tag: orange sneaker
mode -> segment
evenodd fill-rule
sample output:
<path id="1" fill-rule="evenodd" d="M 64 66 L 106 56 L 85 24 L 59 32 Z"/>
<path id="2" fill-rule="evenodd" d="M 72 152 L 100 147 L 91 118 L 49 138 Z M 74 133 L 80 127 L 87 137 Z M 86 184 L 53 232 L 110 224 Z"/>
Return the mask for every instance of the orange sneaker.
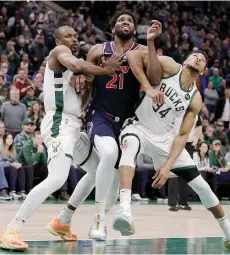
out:
<path id="1" fill-rule="evenodd" d="M 22 241 L 19 236 L 20 232 L 20 230 L 18 229 L 13 229 L 13 228 L 3 232 L 0 236 L 0 248 L 8 250 L 22 251 L 26 251 L 28 249 L 28 245 L 27 243 Z"/>
<path id="2" fill-rule="evenodd" d="M 56 236 L 60 235 L 58 236 L 62 237 L 60 238 L 66 241 L 76 241 L 78 237 L 73 233 L 72 233 L 70 228 L 70 224 L 61 224 L 59 219 L 58 218 L 54 218 L 51 222 L 47 224 L 46 229 L 48 232 Z"/>

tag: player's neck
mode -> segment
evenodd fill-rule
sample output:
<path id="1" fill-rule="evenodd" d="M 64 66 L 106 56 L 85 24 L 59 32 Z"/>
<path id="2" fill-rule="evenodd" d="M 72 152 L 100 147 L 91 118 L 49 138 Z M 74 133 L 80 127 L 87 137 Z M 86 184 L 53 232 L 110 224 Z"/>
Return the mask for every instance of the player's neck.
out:
<path id="1" fill-rule="evenodd" d="M 189 89 L 191 86 L 193 82 L 195 82 L 198 76 L 197 73 L 194 73 L 189 70 L 185 68 L 183 68 L 183 70 L 181 74 L 181 84 L 183 89 Z"/>
<path id="2" fill-rule="evenodd" d="M 133 39 L 132 38 L 129 40 L 122 40 L 118 38 L 115 35 L 114 44 L 114 48 L 116 53 L 121 54 L 126 51 L 131 47 L 133 43 Z"/>

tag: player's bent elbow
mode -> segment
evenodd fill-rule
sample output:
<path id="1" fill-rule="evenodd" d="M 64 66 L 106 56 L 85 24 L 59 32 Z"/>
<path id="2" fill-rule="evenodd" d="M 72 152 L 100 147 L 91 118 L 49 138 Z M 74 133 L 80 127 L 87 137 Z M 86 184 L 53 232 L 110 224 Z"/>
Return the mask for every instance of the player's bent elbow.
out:
<path id="1" fill-rule="evenodd" d="M 147 77 L 149 81 L 152 86 L 158 86 L 160 84 L 162 77 L 158 75 L 157 75 L 154 73 L 148 71 L 147 73 Z"/>
<path id="2" fill-rule="evenodd" d="M 82 73 L 83 72 L 83 68 L 81 66 L 77 65 L 71 65 L 71 67 L 69 68 L 73 73 L 78 74 Z"/>

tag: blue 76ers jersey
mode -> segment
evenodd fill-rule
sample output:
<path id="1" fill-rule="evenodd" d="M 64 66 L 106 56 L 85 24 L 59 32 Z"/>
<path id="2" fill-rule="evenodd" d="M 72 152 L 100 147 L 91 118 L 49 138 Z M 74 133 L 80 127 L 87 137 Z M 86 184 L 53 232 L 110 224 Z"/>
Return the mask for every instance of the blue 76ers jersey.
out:
<path id="1" fill-rule="evenodd" d="M 122 120 L 124 120 L 135 115 L 135 110 L 134 108 L 139 99 L 140 84 L 133 74 L 126 58 L 126 51 L 122 55 L 122 64 L 118 70 L 112 75 L 102 76 L 96 76 L 94 82 L 93 87 L 92 102 L 91 100 L 90 110 L 95 110 L 104 111 L 114 116 L 118 117 Z M 102 55 L 106 59 L 110 57 L 114 54 L 113 41 L 104 43 L 103 51 Z M 140 45 L 134 42 L 129 50 L 135 50 Z M 98 65 L 102 66 L 102 62 L 101 59 L 98 63 Z"/>

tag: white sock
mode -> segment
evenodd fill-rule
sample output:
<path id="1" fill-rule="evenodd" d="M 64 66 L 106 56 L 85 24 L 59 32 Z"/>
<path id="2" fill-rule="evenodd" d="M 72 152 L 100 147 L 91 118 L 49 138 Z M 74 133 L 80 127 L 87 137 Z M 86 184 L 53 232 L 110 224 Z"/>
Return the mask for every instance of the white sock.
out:
<path id="1" fill-rule="evenodd" d="M 131 210 L 131 190 L 127 189 L 121 189 L 120 192 L 120 207 L 126 210 Z"/>
<path id="2" fill-rule="evenodd" d="M 65 206 L 57 218 L 59 219 L 62 224 L 66 224 L 71 222 L 72 217 L 74 213 L 74 211 Z"/>
<path id="3" fill-rule="evenodd" d="M 105 216 L 105 202 L 99 202 L 95 201 L 95 214 L 98 215 Z"/>
<path id="4" fill-rule="evenodd" d="M 226 215 L 222 218 L 218 218 L 216 219 L 224 233 L 227 240 L 230 241 L 230 223 L 226 216 Z"/>
<path id="5" fill-rule="evenodd" d="M 5 231 L 10 230 L 8 229 L 14 228 L 19 229 L 21 231 L 23 228 L 25 222 L 21 219 L 17 217 L 15 217 L 7 226 L 5 229 Z"/>

